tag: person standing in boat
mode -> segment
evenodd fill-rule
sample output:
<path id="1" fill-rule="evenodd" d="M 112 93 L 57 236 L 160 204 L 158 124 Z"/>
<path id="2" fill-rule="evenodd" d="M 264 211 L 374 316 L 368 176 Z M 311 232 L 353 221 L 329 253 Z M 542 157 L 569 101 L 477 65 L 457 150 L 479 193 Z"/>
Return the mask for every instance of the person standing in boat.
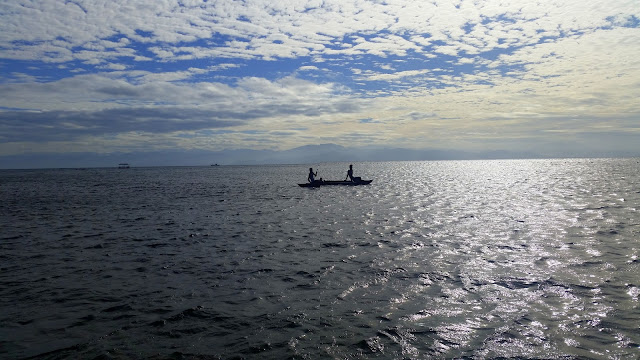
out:
<path id="1" fill-rule="evenodd" d="M 313 183 L 315 180 L 315 176 L 317 176 L 317 172 L 314 173 L 312 168 L 309 168 L 308 182 L 311 183 Z"/>

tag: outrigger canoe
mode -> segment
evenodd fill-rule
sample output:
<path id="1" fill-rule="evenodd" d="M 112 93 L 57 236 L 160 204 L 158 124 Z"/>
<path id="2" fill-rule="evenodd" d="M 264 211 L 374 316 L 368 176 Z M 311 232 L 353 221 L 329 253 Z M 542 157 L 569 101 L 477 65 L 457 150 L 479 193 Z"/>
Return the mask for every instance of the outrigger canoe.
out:
<path id="1" fill-rule="evenodd" d="M 301 187 L 318 187 L 328 185 L 342 185 L 349 186 L 366 185 L 370 184 L 373 180 L 369 180 L 347 181 L 342 181 L 320 180 L 316 180 L 315 182 L 309 183 L 297 184 Z"/>

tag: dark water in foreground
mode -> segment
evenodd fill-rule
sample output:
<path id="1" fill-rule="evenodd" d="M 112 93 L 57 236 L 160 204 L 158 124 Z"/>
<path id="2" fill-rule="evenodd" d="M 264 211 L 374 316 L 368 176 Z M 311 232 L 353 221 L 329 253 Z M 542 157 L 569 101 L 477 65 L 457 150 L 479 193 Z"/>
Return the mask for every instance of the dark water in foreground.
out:
<path id="1" fill-rule="evenodd" d="M 356 175 L 375 179 L 371 186 L 300 188 L 309 166 L 282 166 L 0 171 L 0 358 L 14 359 L 32 356 L 43 359 L 82 358 L 192 358 L 352 359 L 492 358 L 633 359 L 640 357 L 640 159 L 408 162 L 355 164 Z M 346 173 L 346 164 L 313 164 L 325 179 L 338 179 Z"/>

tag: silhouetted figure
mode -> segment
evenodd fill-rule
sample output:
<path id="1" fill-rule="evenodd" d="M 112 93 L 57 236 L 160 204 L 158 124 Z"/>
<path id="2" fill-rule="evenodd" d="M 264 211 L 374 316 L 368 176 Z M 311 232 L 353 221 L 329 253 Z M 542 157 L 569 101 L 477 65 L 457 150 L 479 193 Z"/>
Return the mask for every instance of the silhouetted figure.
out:
<path id="1" fill-rule="evenodd" d="M 347 175 L 345 179 L 345 182 L 348 178 L 349 179 L 352 181 L 356 181 L 353 176 L 353 165 L 349 165 L 349 170 L 347 171 Z"/>
<path id="2" fill-rule="evenodd" d="M 314 173 L 312 168 L 309 168 L 308 182 L 311 183 L 313 183 L 315 180 L 315 176 L 317 176 L 317 172 L 315 173 Z"/>

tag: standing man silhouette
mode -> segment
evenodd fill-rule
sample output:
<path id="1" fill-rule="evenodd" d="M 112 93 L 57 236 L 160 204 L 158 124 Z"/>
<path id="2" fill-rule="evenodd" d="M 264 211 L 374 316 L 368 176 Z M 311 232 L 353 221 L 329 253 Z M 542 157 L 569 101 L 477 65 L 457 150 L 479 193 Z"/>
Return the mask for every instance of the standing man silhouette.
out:
<path id="1" fill-rule="evenodd" d="M 353 176 L 353 165 L 349 165 L 349 170 L 347 171 L 347 175 L 345 179 L 345 182 L 348 179 L 352 180 L 350 181 L 355 181 L 354 177 Z"/>

